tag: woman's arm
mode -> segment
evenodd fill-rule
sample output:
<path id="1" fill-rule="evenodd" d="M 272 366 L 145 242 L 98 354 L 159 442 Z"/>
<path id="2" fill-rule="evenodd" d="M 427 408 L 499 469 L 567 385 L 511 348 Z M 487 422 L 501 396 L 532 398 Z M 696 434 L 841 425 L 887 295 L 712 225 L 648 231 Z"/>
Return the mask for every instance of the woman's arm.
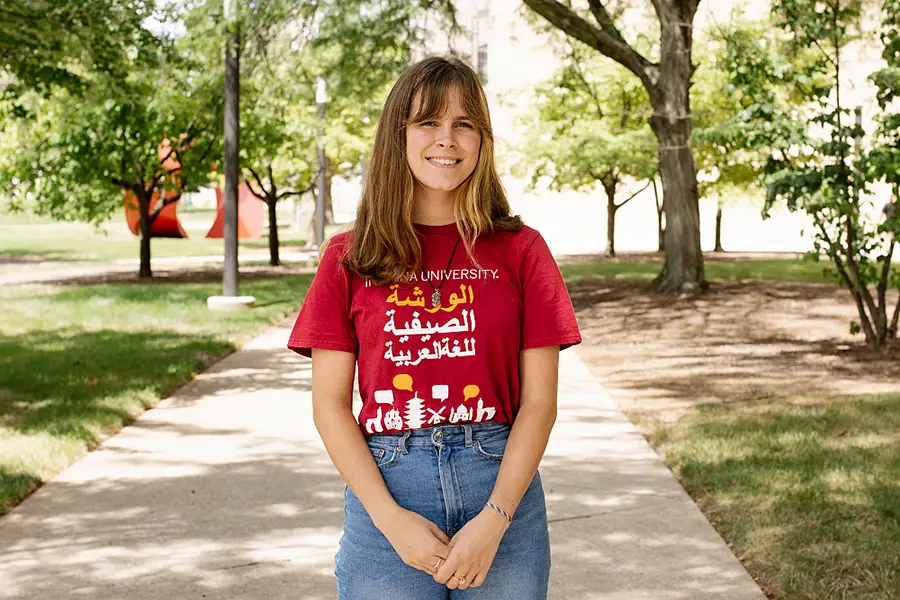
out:
<path id="1" fill-rule="evenodd" d="M 377 528 L 383 532 L 405 562 L 411 566 L 433 574 L 436 557 L 447 558 L 449 538 L 437 525 L 418 515 L 399 506 L 391 495 L 360 431 L 352 412 L 353 383 L 356 358 L 352 353 L 330 350 L 312 349 L 312 371 L 313 421 L 336 468 L 363 505 Z"/>
<path id="2" fill-rule="evenodd" d="M 533 479 L 544 453 L 557 416 L 559 346 L 548 346 L 524 350 L 519 353 L 520 387 L 520 407 L 511 430 L 499 473 L 491 497 L 492 502 L 511 514 L 515 512 L 525 492 Z M 500 518 L 500 514 L 488 508 Z"/>
<path id="3" fill-rule="evenodd" d="M 510 514 L 514 513 L 534 477 L 545 450 L 557 413 L 559 345 L 522 350 L 519 355 L 520 387 L 520 407 L 509 435 L 499 473 L 491 495 L 491 501 Z M 504 534 L 509 525 L 504 516 L 490 507 L 484 507 L 479 515 L 472 519 L 452 540 L 450 557 L 434 576 L 435 580 L 453 589 L 459 586 L 454 576 L 465 577 L 468 587 L 478 587 L 483 583 Z"/>

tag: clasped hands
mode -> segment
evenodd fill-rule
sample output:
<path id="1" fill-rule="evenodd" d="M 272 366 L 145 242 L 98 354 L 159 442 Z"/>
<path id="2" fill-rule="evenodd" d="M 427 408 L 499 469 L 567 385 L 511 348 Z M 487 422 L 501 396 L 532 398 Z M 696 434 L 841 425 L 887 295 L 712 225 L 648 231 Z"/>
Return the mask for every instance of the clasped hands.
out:
<path id="1" fill-rule="evenodd" d="M 414 512 L 401 508 L 399 514 L 383 532 L 404 562 L 433 576 L 436 582 L 446 585 L 450 589 L 462 589 L 481 586 L 493 561 L 502 538 L 509 526 L 505 518 L 492 509 L 484 509 L 458 532 L 451 539 L 434 523 Z"/>

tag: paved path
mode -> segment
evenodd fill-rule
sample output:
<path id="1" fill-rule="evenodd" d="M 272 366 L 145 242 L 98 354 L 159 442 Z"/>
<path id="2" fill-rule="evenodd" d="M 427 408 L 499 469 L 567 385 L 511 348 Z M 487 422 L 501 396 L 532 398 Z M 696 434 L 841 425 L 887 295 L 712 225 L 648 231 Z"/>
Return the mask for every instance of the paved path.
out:
<path id="1" fill-rule="evenodd" d="M 196 598 L 225 599 L 307 600 L 334 598 L 333 558 L 341 532 L 343 483 L 326 454 L 310 419 L 310 362 L 284 349 L 288 324 L 264 334 L 212 368 L 53 480 L 0 520 L 0 599 L 181 600 Z M 541 469 L 547 495 L 553 553 L 550 597 L 555 600 L 710 599 L 763 600 L 764 596 L 688 496 L 571 349 L 561 353 L 560 415 Z"/>

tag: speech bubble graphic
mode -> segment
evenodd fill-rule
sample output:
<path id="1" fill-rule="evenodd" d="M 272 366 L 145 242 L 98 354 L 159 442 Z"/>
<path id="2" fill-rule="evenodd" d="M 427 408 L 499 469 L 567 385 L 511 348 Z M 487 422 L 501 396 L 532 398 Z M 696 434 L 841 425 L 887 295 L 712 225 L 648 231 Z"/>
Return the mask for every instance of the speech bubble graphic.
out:
<path id="1" fill-rule="evenodd" d="M 477 397 L 480 393 L 480 387 L 474 384 L 470 384 L 465 387 L 463 391 L 464 391 L 464 402 L 468 402 L 468 399 Z"/>
<path id="2" fill-rule="evenodd" d="M 401 390 L 408 391 L 412 392 L 413 381 L 411 376 L 407 374 L 397 374 L 393 379 L 393 385 L 396 389 Z"/>

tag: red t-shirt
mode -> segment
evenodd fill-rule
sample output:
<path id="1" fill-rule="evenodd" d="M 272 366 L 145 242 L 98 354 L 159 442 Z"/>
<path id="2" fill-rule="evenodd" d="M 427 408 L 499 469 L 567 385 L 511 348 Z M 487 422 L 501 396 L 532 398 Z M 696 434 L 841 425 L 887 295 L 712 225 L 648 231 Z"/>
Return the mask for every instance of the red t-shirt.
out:
<path id="1" fill-rule="evenodd" d="M 288 347 L 309 358 L 313 347 L 357 353 L 359 388 L 363 403 L 358 422 L 364 434 L 391 433 L 446 423 L 489 422 L 513 422 L 519 406 L 519 351 L 530 348 L 557 345 L 562 349 L 582 342 L 568 291 L 557 264 L 540 232 L 527 226 L 516 232 L 485 234 L 476 241 L 474 251 L 482 268 L 476 268 L 466 256 L 464 245 L 460 242 L 441 288 L 441 302 L 434 307 L 432 295 L 440 281 L 459 235 L 455 224 L 436 226 L 414 225 L 423 242 L 423 269 L 402 283 L 374 286 L 339 264 L 352 233 L 337 234 L 329 242 L 289 338 Z"/>

